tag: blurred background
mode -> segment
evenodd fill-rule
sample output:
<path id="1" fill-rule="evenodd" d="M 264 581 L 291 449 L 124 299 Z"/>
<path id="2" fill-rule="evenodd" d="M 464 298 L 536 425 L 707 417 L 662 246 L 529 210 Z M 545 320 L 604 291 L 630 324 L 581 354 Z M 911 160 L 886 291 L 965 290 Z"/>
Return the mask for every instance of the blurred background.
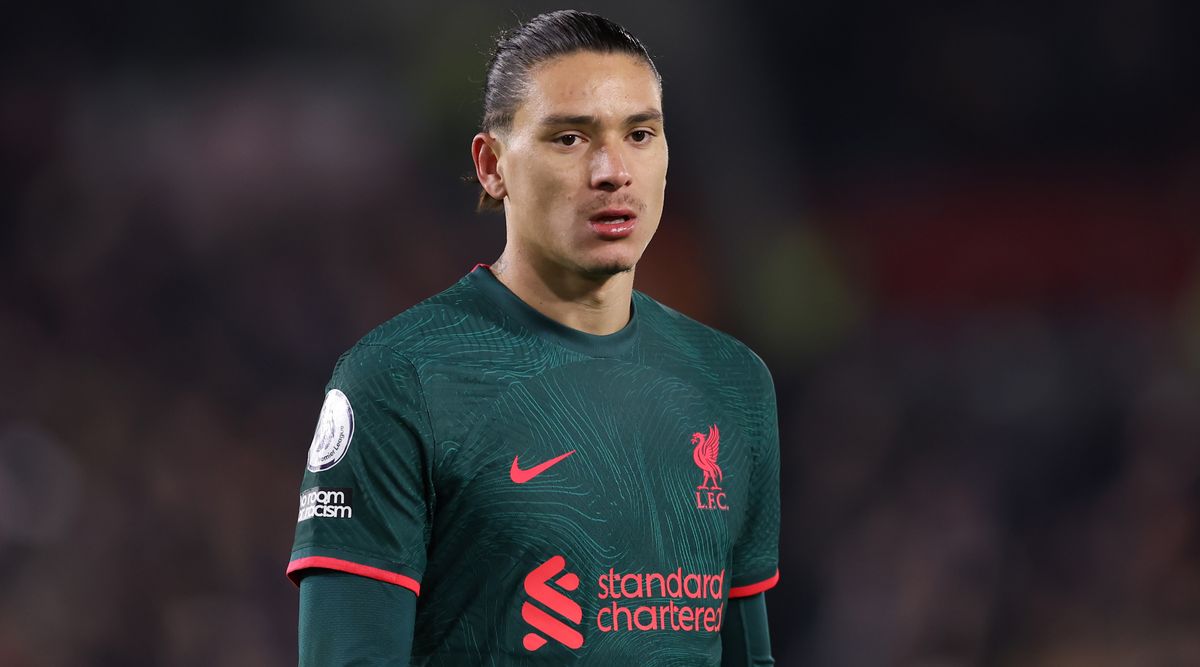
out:
<path id="1" fill-rule="evenodd" d="M 696 3 L 684 8 L 623 1 L 592 8 L 626 25 L 648 45 L 663 75 L 672 162 L 663 226 L 638 273 L 639 289 L 749 343 L 771 366 L 779 392 L 784 483 L 781 583 L 767 595 L 779 665 L 1200 665 L 1200 72 L 1194 9 L 1166 0 L 922 3 L 812 1 L 800 3 Z M 483 67 L 496 30 L 557 6 L 543 3 L 217 2 L 26 4 L 5 11 L 0 121 L 0 665 L 294 665 L 297 590 L 284 578 L 305 457 L 333 361 L 370 328 L 500 254 L 503 218 L 474 215 L 468 143 L 477 126 Z"/>

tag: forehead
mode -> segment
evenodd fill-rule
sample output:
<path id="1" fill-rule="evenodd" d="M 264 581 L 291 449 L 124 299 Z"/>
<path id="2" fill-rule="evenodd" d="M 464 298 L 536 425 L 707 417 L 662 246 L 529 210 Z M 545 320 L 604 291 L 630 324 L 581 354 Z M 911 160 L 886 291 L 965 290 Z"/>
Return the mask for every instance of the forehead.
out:
<path id="1" fill-rule="evenodd" d="M 630 114 L 661 107 L 661 93 L 656 75 L 644 61 L 634 55 L 585 52 L 579 52 L 555 58 L 540 65 L 532 71 L 529 88 L 514 120 L 519 123 L 523 120 L 535 120 L 550 114 L 568 114 L 624 117 Z"/>

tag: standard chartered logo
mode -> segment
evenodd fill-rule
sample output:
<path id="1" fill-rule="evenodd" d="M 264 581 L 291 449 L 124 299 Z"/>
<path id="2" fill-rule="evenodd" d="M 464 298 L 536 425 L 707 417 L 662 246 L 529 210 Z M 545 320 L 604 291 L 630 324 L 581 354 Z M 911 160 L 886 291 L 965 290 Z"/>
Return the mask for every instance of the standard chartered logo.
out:
<path id="1" fill-rule="evenodd" d="M 681 567 L 672 572 L 620 573 L 613 569 L 598 578 L 599 600 L 608 601 L 600 607 L 596 620 L 596 627 L 602 632 L 662 631 L 685 632 L 719 632 L 723 622 L 725 570 L 715 574 L 686 572 Z"/>
<path id="2" fill-rule="evenodd" d="M 598 576 L 596 598 L 599 603 L 595 618 L 596 629 L 603 633 L 658 632 L 719 632 L 722 626 L 725 597 L 725 571 L 710 573 L 685 571 L 681 566 L 672 571 L 658 572 L 620 572 L 613 568 Z M 583 613 L 581 606 L 561 591 L 576 592 L 581 584 L 576 573 L 565 572 L 566 562 L 563 556 L 553 556 L 528 574 L 524 581 L 525 592 L 532 601 L 524 601 L 521 608 L 522 619 L 535 630 L 524 635 L 523 644 L 530 651 L 538 651 L 552 639 L 572 650 L 583 646 L 584 638 L 580 631 Z"/>
<path id="3" fill-rule="evenodd" d="M 583 637 L 577 629 L 564 622 L 569 621 L 578 627 L 582 620 L 581 606 L 548 584 L 552 581 L 566 591 L 575 591 L 579 586 L 578 575 L 568 572 L 559 576 L 567 567 L 564 557 L 556 555 L 536 568 L 526 576 L 524 583 L 526 593 L 542 607 L 525 600 L 522 606 L 522 618 L 538 632 L 528 632 L 524 637 L 523 644 L 530 651 L 537 651 L 547 644 L 548 637 L 571 649 L 578 649 L 584 644 Z M 557 615 L 548 614 L 547 609 Z"/>

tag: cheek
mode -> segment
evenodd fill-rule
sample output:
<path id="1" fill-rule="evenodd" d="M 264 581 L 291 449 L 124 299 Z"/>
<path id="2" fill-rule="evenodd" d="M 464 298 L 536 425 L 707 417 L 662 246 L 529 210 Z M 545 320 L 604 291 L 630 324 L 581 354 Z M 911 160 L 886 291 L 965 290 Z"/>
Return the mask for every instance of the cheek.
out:
<path id="1" fill-rule="evenodd" d="M 654 184 L 646 189 L 646 202 L 647 206 L 661 212 L 664 203 L 666 183 L 666 166 L 663 164 L 655 169 L 649 181 Z"/>
<path id="2" fill-rule="evenodd" d="M 658 176 L 664 187 L 668 170 L 669 160 L 669 152 L 664 142 L 661 154 L 658 161 Z"/>
<path id="3" fill-rule="evenodd" d="M 539 155 L 523 153 L 518 155 L 511 155 L 508 174 L 509 188 L 513 195 L 520 199 L 531 201 L 542 198 L 545 193 L 555 189 L 555 170 L 550 162 Z"/>
<path id="4" fill-rule="evenodd" d="M 557 165 L 552 161 L 545 161 L 534 167 L 529 174 L 528 183 L 530 199 L 534 206 L 539 210 L 548 212 L 571 209 L 575 206 L 574 198 L 577 190 L 573 185 L 572 173 L 566 165 Z"/>
<path id="5" fill-rule="evenodd" d="M 648 153 L 642 161 L 639 176 L 644 186 L 647 197 L 661 196 L 665 186 L 668 163 L 668 155 L 664 144 L 664 146 L 652 152 Z"/>

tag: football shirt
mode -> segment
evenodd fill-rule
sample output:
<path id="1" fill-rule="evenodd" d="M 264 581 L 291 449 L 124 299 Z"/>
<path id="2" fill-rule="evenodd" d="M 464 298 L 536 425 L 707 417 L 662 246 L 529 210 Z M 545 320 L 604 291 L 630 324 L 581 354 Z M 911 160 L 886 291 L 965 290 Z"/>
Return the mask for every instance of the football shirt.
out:
<path id="1" fill-rule="evenodd" d="M 779 454 L 775 398 L 771 377 L 761 360 L 741 343 L 634 291 L 630 323 L 617 333 L 598 337 L 562 325 L 531 309 L 481 265 L 446 291 L 413 307 L 371 332 L 339 359 L 329 384 L 301 486 L 299 515 L 289 572 L 295 582 L 310 567 L 341 570 L 405 586 L 418 595 L 413 665 L 534 665 L 587 664 L 718 665 L 723 612 L 728 599 L 769 589 L 778 580 Z"/>

